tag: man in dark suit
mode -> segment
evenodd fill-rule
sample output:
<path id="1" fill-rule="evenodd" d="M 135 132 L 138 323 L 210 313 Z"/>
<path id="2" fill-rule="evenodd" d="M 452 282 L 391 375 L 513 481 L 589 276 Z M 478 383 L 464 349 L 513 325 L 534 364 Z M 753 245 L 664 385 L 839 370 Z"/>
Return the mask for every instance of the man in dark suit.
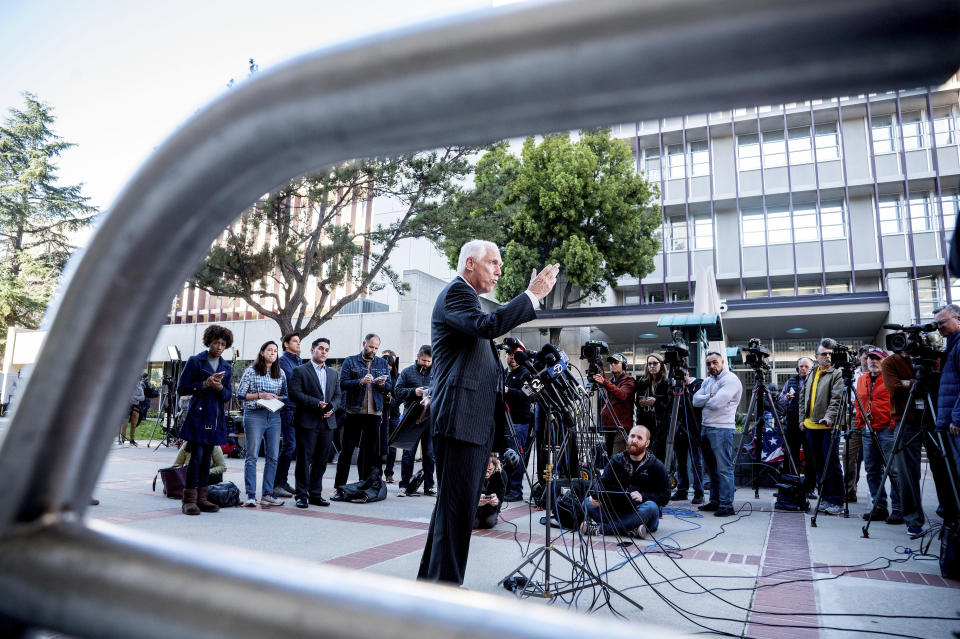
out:
<path id="1" fill-rule="evenodd" d="M 337 372 L 325 365 L 331 342 L 326 338 L 321 337 L 313 341 L 311 348 L 311 361 L 293 370 L 289 385 L 289 395 L 296 406 L 294 421 L 296 432 L 296 478 L 295 501 L 297 508 L 308 508 L 308 503 L 320 506 L 329 506 L 330 502 L 322 497 L 322 478 L 327 466 L 328 454 L 333 432 L 337 426 L 334 414 L 340 403 L 340 386 Z"/>
<path id="2" fill-rule="evenodd" d="M 495 410 L 503 405 L 501 370 L 493 339 L 536 317 L 535 309 L 555 284 L 560 265 L 548 265 L 538 275 L 535 270 L 528 289 L 494 312 L 487 314 L 481 310 L 479 295 L 493 290 L 501 273 L 502 262 L 498 248 L 490 242 L 475 240 L 462 246 L 458 264 L 458 276 L 442 291 L 435 304 L 432 321 L 433 380 L 428 398 L 423 401 L 429 409 L 435 438 L 434 443 L 439 481 L 439 496 L 432 517 L 418 576 L 422 580 L 463 584 L 472 526 L 477 510 L 482 481 L 495 435 Z"/>

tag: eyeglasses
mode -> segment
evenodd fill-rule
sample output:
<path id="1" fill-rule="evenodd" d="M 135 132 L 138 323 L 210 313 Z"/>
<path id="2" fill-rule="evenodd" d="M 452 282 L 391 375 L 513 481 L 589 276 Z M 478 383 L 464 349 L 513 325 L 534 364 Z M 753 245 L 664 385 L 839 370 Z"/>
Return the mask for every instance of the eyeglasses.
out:
<path id="1" fill-rule="evenodd" d="M 655 367 L 660 365 L 660 363 L 656 361 L 652 362 L 648 362 L 647 365 L 647 366 L 651 367 Z"/>

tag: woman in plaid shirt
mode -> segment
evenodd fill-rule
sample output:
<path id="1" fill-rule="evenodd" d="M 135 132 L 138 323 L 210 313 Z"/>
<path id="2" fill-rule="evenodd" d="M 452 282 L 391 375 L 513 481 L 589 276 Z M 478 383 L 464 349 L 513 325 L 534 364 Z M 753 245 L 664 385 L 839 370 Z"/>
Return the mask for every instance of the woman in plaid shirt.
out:
<path id="1" fill-rule="evenodd" d="M 261 440 L 265 440 L 265 452 L 266 462 L 263 475 L 260 505 L 264 508 L 283 505 L 283 501 L 275 498 L 273 493 L 281 431 L 280 412 L 271 412 L 256 402 L 261 399 L 274 399 L 285 400 L 288 394 L 286 377 L 278 362 L 279 349 L 275 342 L 269 340 L 261 347 L 256 361 L 244 371 L 237 390 L 237 398 L 243 401 L 243 417 L 246 451 L 244 476 L 247 499 L 243 506 L 256 508 L 256 477 L 257 459 Z"/>

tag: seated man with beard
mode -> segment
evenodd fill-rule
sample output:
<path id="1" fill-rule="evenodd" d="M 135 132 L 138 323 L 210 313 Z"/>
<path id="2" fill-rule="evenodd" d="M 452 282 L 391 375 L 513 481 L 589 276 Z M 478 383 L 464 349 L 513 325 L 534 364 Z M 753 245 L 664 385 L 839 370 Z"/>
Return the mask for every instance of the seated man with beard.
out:
<path id="1" fill-rule="evenodd" d="M 605 534 L 628 534 L 643 539 L 647 531 L 654 532 L 658 529 L 661 508 L 667 505 L 670 496 L 667 472 L 663 464 L 647 449 L 650 444 L 650 432 L 645 426 L 636 425 L 631 430 L 627 439 L 626 450 L 613 456 L 600 474 L 590 494 L 584 501 L 585 520 L 580 531 L 586 535 Z"/>

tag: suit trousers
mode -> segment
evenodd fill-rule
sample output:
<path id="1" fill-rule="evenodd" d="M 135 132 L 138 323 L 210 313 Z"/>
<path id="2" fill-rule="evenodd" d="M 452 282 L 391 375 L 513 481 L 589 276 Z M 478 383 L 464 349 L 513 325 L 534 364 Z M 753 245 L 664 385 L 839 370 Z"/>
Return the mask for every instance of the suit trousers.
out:
<path id="1" fill-rule="evenodd" d="M 328 452 L 331 445 L 332 431 L 323 427 L 319 429 L 296 429 L 296 465 L 295 469 L 296 489 L 296 498 L 308 499 L 322 497 L 322 479 L 327 467 Z"/>
<path id="2" fill-rule="evenodd" d="M 380 444 L 380 423 L 382 418 L 378 415 L 356 414 L 347 414 L 344 422 L 343 439 L 343 444 L 338 461 L 334 487 L 337 488 L 347 483 L 353 453 L 359 444 L 360 449 L 357 462 L 359 481 L 365 481 L 372 468 L 382 469 L 382 460 L 379 452 Z"/>
<path id="3" fill-rule="evenodd" d="M 438 435 L 434 438 L 439 484 L 439 491 L 418 573 L 418 580 L 441 582 L 462 585 L 464 578 L 473 525 L 476 518 L 483 480 L 493 442 L 492 432 L 485 445 L 477 445 Z"/>
<path id="4" fill-rule="evenodd" d="M 295 409 L 290 407 L 285 407 L 280 410 L 281 428 L 281 443 L 278 456 L 277 469 L 274 482 L 275 486 L 284 487 L 288 482 L 288 476 L 290 464 L 295 458 L 297 439 L 297 434 L 294 425 L 294 417 Z"/>

